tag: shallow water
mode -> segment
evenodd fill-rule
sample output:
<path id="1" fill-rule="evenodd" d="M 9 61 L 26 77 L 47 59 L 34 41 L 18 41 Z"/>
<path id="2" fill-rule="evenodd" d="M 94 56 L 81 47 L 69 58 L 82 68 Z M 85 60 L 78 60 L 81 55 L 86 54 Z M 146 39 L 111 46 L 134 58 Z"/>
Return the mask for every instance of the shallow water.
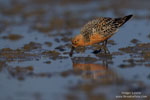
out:
<path id="1" fill-rule="evenodd" d="M 14 1 L 9 0 L 0 2 L 1 7 L 0 14 L 0 91 L 0 99 L 3 100 L 72 100 L 80 99 L 78 100 L 100 100 L 98 99 L 107 100 L 112 100 L 116 99 L 116 96 L 125 96 L 124 92 L 141 93 L 134 99 L 149 99 L 150 87 L 149 88 L 150 78 L 150 26 L 149 1 L 147 0 L 142 1 L 132 0 L 130 3 L 122 0 L 116 0 L 104 1 L 102 0 L 93 2 L 89 0 L 75 1 L 64 0 L 60 1 L 46 0 L 42 1 L 38 0 L 18 0 Z M 107 46 L 111 54 L 105 54 L 102 52 L 98 54 L 94 54 L 92 53 L 95 47 L 90 46 L 85 48 L 78 48 L 74 53 L 73 57 L 69 57 L 69 53 L 71 48 L 71 38 L 80 32 L 80 28 L 88 21 L 99 16 L 114 17 L 124 16 L 125 15 L 132 14 L 135 16 L 130 20 L 112 37 L 110 39 Z M 120 7 L 120 3 L 125 5 L 121 6 Z M 125 97 L 126 99 L 130 99 L 129 97 Z"/>

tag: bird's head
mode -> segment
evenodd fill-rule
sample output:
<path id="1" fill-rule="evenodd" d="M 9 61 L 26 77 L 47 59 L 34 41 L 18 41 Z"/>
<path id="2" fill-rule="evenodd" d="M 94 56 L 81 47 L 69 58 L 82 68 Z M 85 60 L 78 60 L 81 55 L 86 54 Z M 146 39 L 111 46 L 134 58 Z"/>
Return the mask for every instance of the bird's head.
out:
<path id="1" fill-rule="evenodd" d="M 84 44 L 83 40 L 83 36 L 80 34 L 76 35 L 72 40 L 72 46 L 76 48 L 76 47 L 81 46 L 83 46 L 83 42 Z"/>

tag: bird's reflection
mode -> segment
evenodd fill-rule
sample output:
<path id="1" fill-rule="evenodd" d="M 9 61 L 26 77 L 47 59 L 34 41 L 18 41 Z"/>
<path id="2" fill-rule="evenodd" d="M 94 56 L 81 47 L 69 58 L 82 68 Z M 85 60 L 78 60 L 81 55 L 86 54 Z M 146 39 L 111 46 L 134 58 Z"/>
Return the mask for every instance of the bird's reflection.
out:
<path id="1" fill-rule="evenodd" d="M 106 73 L 108 69 L 108 68 L 109 67 L 98 64 L 82 64 L 78 63 L 80 64 L 73 64 L 74 71 L 82 71 L 82 76 L 85 78 L 91 78 L 96 79 L 100 76 L 104 76 Z"/>
<path id="2" fill-rule="evenodd" d="M 90 79 L 90 78 L 96 80 L 102 79 L 106 79 L 111 80 L 117 77 L 118 77 L 116 73 L 110 68 L 109 67 L 106 59 L 104 62 L 103 60 L 101 64 L 89 63 L 85 63 L 78 61 L 74 59 L 72 59 L 73 64 L 73 68 L 75 72 L 81 72 L 80 74 L 83 78 Z"/>

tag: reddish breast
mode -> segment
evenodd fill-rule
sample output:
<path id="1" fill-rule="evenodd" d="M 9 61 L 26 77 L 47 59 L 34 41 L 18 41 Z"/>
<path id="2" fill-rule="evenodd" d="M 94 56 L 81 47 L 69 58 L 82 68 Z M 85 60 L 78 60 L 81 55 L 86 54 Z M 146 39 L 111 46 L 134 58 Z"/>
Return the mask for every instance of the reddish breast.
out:
<path id="1" fill-rule="evenodd" d="M 94 34 L 90 36 L 90 41 L 84 44 L 87 45 L 91 45 L 97 43 L 103 42 L 105 40 L 109 38 L 110 37 L 105 37 L 97 33 L 94 33 Z"/>

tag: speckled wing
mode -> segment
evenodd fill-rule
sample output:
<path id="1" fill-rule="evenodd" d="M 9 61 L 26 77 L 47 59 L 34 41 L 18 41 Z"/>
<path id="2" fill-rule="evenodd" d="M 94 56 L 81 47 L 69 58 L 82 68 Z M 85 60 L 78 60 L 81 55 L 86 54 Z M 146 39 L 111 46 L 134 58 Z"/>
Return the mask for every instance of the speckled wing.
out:
<path id="1" fill-rule="evenodd" d="M 107 36 L 111 35 L 116 32 L 118 27 L 117 23 L 113 22 L 115 21 L 115 19 L 109 18 L 98 18 L 96 19 L 95 19 L 89 22 L 84 26 L 83 27 L 81 30 L 81 34 L 83 34 L 83 37 L 84 35 L 86 41 L 90 41 L 89 40 L 90 35 L 97 33 L 106 37 Z"/>
<path id="2" fill-rule="evenodd" d="M 116 22 L 116 19 L 108 18 L 105 18 L 101 19 L 96 19 L 98 20 L 102 20 L 98 22 L 101 22 L 97 24 L 99 25 L 96 27 L 96 31 L 93 33 L 91 34 L 97 33 L 105 37 L 108 37 L 112 35 L 118 30 L 119 26 L 118 22 Z"/>
<path id="3" fill-rule="evenodd" d="M 96 33 L 97 35 L 97 33 L 105 37 L 109 37 L 113 35 L 118 29 L 120 26 L 121 26 L 128 20 L 133 16 L 130 15 L 128 16 L 126 16 L 122 18 L 114 18 L 104 17 L 106 18 L 102 17 L 98 18 L 88 22 L 87 24 L 82 27 L 84 28 L 82 28 L 80 33 L 83 34 L 84 38 L 85 36 L 85 41 L 90 41 L 90 37 L 89 39 L 90 35 L 91 35 Z"/>

